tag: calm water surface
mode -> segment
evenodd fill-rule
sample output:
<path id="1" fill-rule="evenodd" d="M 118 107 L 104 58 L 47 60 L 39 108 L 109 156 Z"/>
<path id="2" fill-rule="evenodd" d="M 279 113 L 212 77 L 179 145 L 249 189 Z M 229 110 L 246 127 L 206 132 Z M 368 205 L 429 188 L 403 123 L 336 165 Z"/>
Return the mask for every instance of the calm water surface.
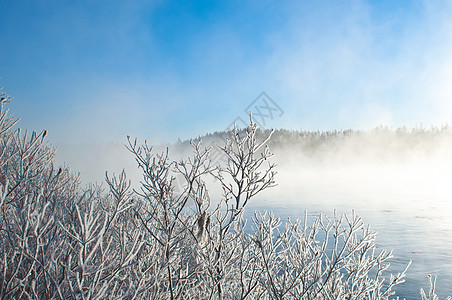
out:
<path id="1" fill-rule="evenodd" d="M 375 200 L 383 195 L 364 196 L 350 200 L 350 195 L 338 195 L 335 200 L 326 199 L 324 194 L 316 197 L 303 195 L 297 197 L 292 194 L 281 195 L 276 193 L 269 197 L 256 199 L 248 208 L 247 215 L 248 219 L 254 210 L 271 210 L 283 220 L 287 218 L 303 218 L 306 209 L 308 213 L 308 220 L 313 221 L 320 213 L 332 216 L 335 208 L 337 212 L 351 214 L 352 209 L 363 219 L 364 224 L 370 224 L 372 228 L 378 232 L 376 243 L 379 248 L 388 250 L 392 249 L 394 257 L 390 269 L 392 273 L 397 273 L 403 270 L 411 259 L 412 264 L 407 273 L 406 282 L 396 287 L 396 296 L 408 299 L 420 299 L 420 288 L 428 289 L 429 285 L 427 274 L 438 275 L 436 291 L 441 300 L 452 294 L 452 215 L 446 199 L 435 197 L 401 195 L 394 199 L 388 199 L 387 194 L 384 201 Z"/>

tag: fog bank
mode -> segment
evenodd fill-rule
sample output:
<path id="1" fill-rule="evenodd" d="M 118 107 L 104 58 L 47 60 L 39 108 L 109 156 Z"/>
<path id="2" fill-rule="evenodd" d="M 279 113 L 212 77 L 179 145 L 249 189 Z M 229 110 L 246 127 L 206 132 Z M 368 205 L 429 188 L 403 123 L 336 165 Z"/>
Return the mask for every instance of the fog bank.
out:
<path id="1" fill-rule="evenodd" d="M 367 131 L 348 130 L 344 131 L 320 132 L 276 130 L 268 144 L 274 155 L 273 160 L 278 166 L 276 179 L 278 186 L 263 193 L 260 197 L 272 199 L 282 205 L 292 203 L 309 206 L 322 203 L 332 207 L 362 207 L 364 201 L 367 206 L 382 207 L 407 206 L 422 207 L 428 202 L 450 210 L 452 173 L 452 132 L 446 125 L 441 128 L 404 128 L 393 129 L 382 127 Z M 125 169 L 136 188 L 142 177 L 132 154 L 126 149 L 125 144 L 60 145 L 57 152 L 57 163 L 67 162 L 71 168 L 79 172 L 82 183 L 95 182 L 103 182 L 107 170 L 109 174 L 118 173 Z M 168 147 L 172 159 L 188 158 L 192 152 L 189 141 L 180 141 L 171 145 L 157 145 L 153 153 L 159 153 Z M 221 132 L 199 137 L 205 147 L 223 144 L 227 133 Z M 258 139 L 263 138 L 270 131 L 259 131 Z"/>

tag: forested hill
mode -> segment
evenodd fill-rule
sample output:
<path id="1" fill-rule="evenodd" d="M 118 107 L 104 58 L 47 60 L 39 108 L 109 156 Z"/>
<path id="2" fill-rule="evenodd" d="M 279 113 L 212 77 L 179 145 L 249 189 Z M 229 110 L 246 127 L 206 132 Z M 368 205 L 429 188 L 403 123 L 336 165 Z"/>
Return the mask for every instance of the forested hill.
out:
<path id="1" fill-rule="evenodd" d="M 330 164 L 334 166 L 345 163 L 358 162 L 365 160 L 375 162 L 385 161 L 390 162 L 397 160 L 418 159 L 425 157 L 433 157 L 442 163 L 448 160 L 452 165 L 452 128 L 445 126 L 439 128 L 435 127 L 426 128 L 420 127 L 413 128 L 405 127 L 393 129 L 386 127 L 379 127 L 369 130 L 352 130 L 316 131 L 276 129 L 267 143 L 270 149 L 276 156 L 271 159 L 280 166 L 285 165 L 291 167 L 298 163 L 302 163 L 305 168 L 307 164 Z M 58 164 L 68 163 L 76 170 L 80 171 L 86 182 L 102 181 L 105 175 L 105 171 L 118 172 L 125 168 L 131 176 L 137 172 L 136 162 L 131 154 L 121 142 L 116 144 L 80 145 L 59 145 L 57 154 Z M 150 143 L 154 147 L 153 153 L 161 153 L 168 148 L 170 156 L 177 159 L 192 157 L 193 151 L 189 140 L 172 143 L 157 145 Z M 218 153 L 212 153 L 211 157 L 222 156 L 221 152 L 216 145 L 223 146 L 229 134 L 228 132 L 215 132 L 193 138 L 195 142 L 202 139 L 202 147 L 212 147 Z M 270 130 L 257 130 L 257 139 L 260 141 L 270 134 Z M 136 174 L 138 182 L 140 177 Z"/>
<path id="2" fill-rule="evenodd" d="M 292 130 L 286 129 L 275 129 L 270 139 L 267 143 L 272 150 L 277 152 L 293 150 L 297 153 L 310 156 L 323 155 L 360 155 L 362 154 L 385 157 L 392 156 L 403 156 L 411 154 L 427 154 L 441 150 L 448 149 L 452 144 L 452 130 L 447 124 L 440 127 L 433 127 L 425 128 L 421 126 L 415 127 L 409 127 L 405 126 L 397 128 L 393 128 L 380 126 L 370 130 L 355 130 L 351 129 L 345 130 L 321 131 Z M 207 146 L 215 144 L 222 145 L 230 133 L 226 131 L 210 133 L 197 137 L 194 141 L 202 140 L 202 145 Z M 257 136 L 259 140 L 263 139 L 271 133 L 270 129 L 262 130 L 258 129 Z M 190 145 L 190 140 L 182 141 L 179 140 L 175 146 L 181 150 Z"/>

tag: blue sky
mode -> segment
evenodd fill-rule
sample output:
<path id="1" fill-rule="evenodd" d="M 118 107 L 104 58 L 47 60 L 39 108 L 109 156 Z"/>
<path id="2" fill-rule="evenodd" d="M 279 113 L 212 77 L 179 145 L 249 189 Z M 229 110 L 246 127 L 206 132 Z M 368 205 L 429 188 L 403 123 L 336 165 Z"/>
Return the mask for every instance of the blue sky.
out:
<path id="1" fill-rule="evenodd" d="M 172 142 L 223 129 L 238 117 L 247 118 L 244 109 L 264 90 L 285 113 L 271 121 L 268 126 L 316 130 L 376 127 L 381 124 L 389 126 L 452 123 L 452 1 L 190 1 L 184 2 L 164 1 L 0 1 L 0 40 L 0 86 L 15 98 L 11 106 L 11 111 L 22 119 L 20 126 L 35 130 L 48 129 L 50 140 L 56 144 L 104 142 L 125 142 L 126 134 L 147 139 L 152 142 Z"/>

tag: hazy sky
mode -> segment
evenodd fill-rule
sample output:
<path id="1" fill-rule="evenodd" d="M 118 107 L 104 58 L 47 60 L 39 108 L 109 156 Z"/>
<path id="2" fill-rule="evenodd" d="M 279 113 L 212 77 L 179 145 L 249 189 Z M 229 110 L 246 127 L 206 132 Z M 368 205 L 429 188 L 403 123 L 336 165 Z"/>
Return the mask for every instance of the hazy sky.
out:
<path id="1" fill-rule="evenodd" d="M 452 123 L 452 1 L 442 1 L 183 1 L 4 1 L 0 3 L 0 85 L 15 99 L 11 106 L 13 113 L 22 118 L 22 127 L 38 130 L 47 129 L 53 143 L 108 142 L 124 142 L 127 134 L 156 142 L 175 141 L 178 137 L 185 139 L 216 130 L 222 130 L 238 117 L 246 119 L 245 108 L 264 90 L 282 110 L 266 126 L 312 129 L 368 128 L 380 125 L 406 125 Z"/>

